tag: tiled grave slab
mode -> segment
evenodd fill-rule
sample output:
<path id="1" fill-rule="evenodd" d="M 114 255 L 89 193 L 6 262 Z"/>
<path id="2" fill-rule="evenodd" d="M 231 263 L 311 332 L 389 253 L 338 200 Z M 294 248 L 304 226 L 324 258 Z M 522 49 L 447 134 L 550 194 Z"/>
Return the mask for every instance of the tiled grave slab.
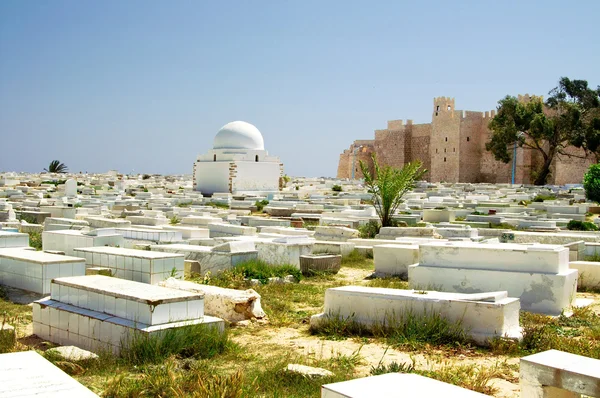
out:
<path id="1" fill-rule="evenodd" d="M 46 294 L 50 293 L 50 283 L 53 278 L 64 276 L 72 276 L 85 275 L 85 260 L 81 258 L 52 254 L 33 250 L 18 248 L 6 248 L 0 250 L 0 283 L 9 286 L 42 294 Z"/>
<path id="2" fill-rule="evenodd" d="M 84 309 L 101 312 L 114 316 L 132 321 L 150 325 L 157 325 L 166 323 L 197 319 L 203 315 L 204 311 L 203 295 L 199 293 L 193 293 L 152 285 L 100 275 L 90 275 L 82 277 L 60 278 L 54 280 L 52 286 L 51 297 L 61 303 L 73 305 Z"/>
<path id="3" fill-rule="evenodd" d="M 114 277 L 140 282 L 152 284 L 156 284 L 173 276 L 182 278 L 184 274 L 184 255 L 178 254 L 131 249 L 110 247 L 93 247 L 89 248 L 77 248 L 73 250 L 75 254 L 86 259 L 86 263 L 88 267 L 101 267 L 110 269 Z"/>

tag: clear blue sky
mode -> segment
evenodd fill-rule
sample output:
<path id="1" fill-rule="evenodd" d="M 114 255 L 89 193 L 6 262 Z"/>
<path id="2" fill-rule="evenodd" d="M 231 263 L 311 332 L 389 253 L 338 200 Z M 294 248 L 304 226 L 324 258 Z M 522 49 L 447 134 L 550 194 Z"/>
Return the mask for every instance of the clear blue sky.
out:
<path id="1" fill-rule="evenodd" d="M 73 0 L 65 1 L 1 0 L 0 5 L 0 171 L 39 171 L 55 158 L 67 164 L 71 171 L 103 172 L 110 169 L 150 173 L 190 173 L 196 156 L 210 149 L 217 130 L 229 121 L 244 120 L 256 125 L 263 134 L 267 151 L 280 157 L 288 175 L 335 176 L 340 152 L 355 139 L 368 139 L 390 119 L 414 119 L 415 123 L 430 121 L 433 96 L 455 96 L 457 109 L 488 111 L 506 94 L 530 93 L 546 95 L 562 76 L 588 80 L 594 87 L 600 83 L 600 40 L 597 32 L 600 1 L 355 1 L 233 1 Z"/>

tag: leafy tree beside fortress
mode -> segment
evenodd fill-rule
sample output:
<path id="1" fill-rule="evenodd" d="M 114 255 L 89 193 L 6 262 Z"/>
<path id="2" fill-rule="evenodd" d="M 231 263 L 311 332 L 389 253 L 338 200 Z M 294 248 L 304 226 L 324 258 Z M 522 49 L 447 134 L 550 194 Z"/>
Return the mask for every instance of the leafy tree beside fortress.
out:
<path id="1" fill-rule="evenodd" d="M 488 125 L 492 133 L 490 141 L 486 143 L 486 149 L 492 153 L 497 160 L 507 163 L 512 160 L 512 150 L 515 142 L 519 147 L 527 148 L 539 155 L 541 160 L 532 171 L 534 184 L 545 185 L 551 172 L 551 166 L 556 157 L 564 156 L 569 157 L 577 155 L 564 149 L 570 146 L 583 149 L 585 154 L 593 153 L 598 161 L 600 154 L 600 88 L 590 89 L 586 80 L 572 80 L 563 76 L 556 88 L 550 91 L 550 96 L 544 104 L 542 97 L 533 97 L 528 101 L 519 101 L 516 97 L 508 96 L 499 101 L 499 107 L 496 115 Z"/>

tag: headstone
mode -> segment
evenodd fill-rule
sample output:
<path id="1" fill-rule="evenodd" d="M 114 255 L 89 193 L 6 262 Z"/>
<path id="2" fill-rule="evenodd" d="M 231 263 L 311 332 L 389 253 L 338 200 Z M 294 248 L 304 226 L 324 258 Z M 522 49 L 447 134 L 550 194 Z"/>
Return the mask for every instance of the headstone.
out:
<path id="1" fill-rule="evenodd" d="M 74 179 L 67 179 L 65 183 L 65 196 L 70 197 L 76 197 L 77 195 L 77 181 Z"/>

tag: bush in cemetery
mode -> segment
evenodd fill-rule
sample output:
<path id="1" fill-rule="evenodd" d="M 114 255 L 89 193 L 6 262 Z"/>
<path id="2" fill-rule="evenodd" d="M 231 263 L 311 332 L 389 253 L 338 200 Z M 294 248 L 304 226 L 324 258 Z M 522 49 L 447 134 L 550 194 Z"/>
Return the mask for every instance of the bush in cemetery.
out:
<path id="1" fill-rule="evenodd" d="M 337 192 L 342 192 L 342 186 L 338 185 L 333 185 L 332 187 L 332 191 Z"/>
<path id="2" fill-rule="evenodd" d="M 380 229 L 380 225 L 379 222 L 371 220 L 366 224 L 358 228 L 360 235 L 361 238 L 366 239 L 373 239 L 378 234 Z"/>
<path id="3" fill-rule="evenodd" d="M 269 202 L 268 200 L 262 200 L 260 201 L 256 201 L 255 204 L 256 207 L 258 212 L 262 212 L 265 206 L 266 206 L 270 203 Z"/>
<path id="4" fill-rule="evenodd" d="M 372 171 L 367 164 L 362 161 L 359 162 L 362 173 L 363 173 L 365 186 L 372 195 L 373 204 L 380 219 L 382 227 L 394 226 L 392 218 L 402 201 L 403 196 L 415 187 L 415 182 L 421 178 L 427 170 L 421 168 L 422 164 L 419 160 L 407 164 L 401 169 L 394 168 L 390 166 L 380 166 L 377 161 L 375 154 L 372 154 L 373 167 Z"/>
<path id="5" fill-rule="evenodd" d="M 567 225 L 567 229 L 569 230 L 586 231 L 596 231 L 599 229 L 598 228 L 594 223 L 590 222 L 584 222 L 576 220 L 570 220 L 568 224 Z"/>
<path id="6" fill-rule="evenodd" d="M 586 194 L 587 199 L 595 202 L 600 203 L 600 163 L 589 166 L 590 167 L 584 176 L 583 184 Z"/>

